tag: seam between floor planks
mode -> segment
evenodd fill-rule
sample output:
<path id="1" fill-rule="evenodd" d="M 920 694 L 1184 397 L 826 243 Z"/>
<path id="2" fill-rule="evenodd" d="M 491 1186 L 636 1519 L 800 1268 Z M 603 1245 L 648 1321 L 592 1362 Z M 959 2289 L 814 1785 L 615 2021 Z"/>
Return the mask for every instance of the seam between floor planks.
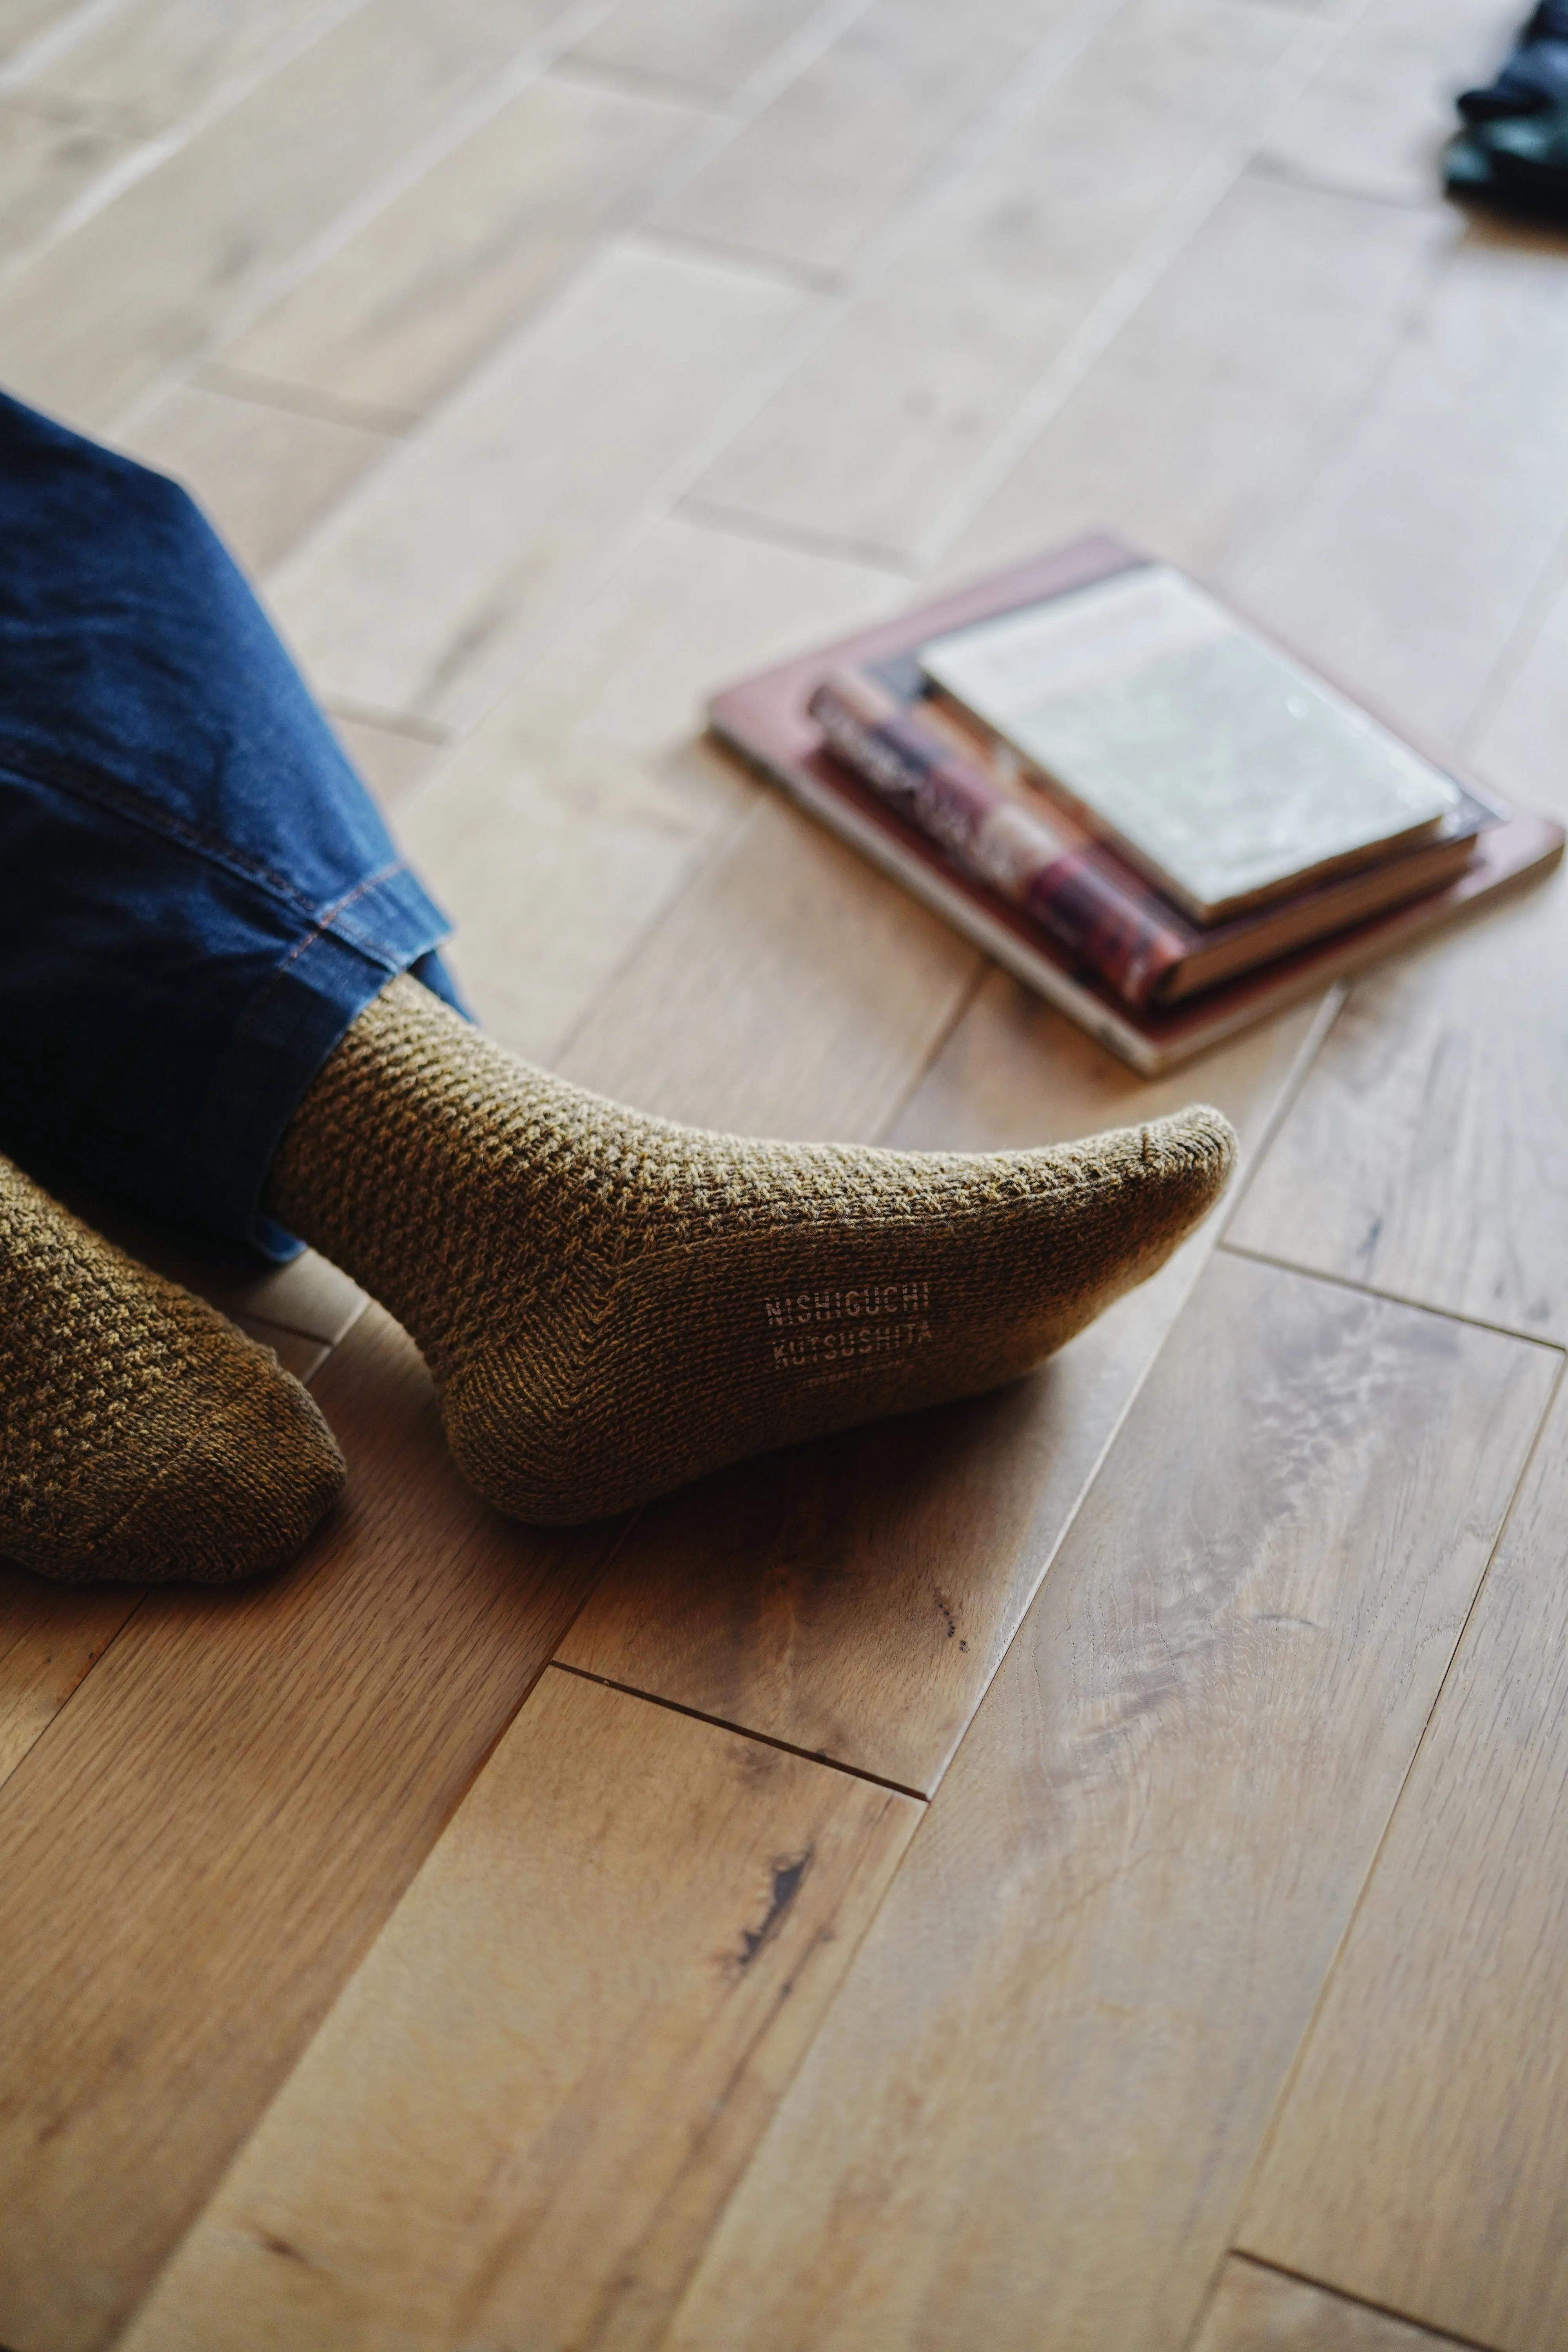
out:
<path id="1" fill-rule="evenodd" d="M 922 1805 L 929 1801 L 926 1791 L 838 1759 L 823 1750 L 810 1750 L 742 1724 L 574 1664 L 553 1656 L 550 1667 L 689 1718 L 758 1742 L 759 1744 L 912 1799 Z"/>
<path id="2" fill-rule="evenodd" d="M 1388 2305 L 1379 2303 L 1239 2248 L 1232 2248 L 1215 2269 L 1216 2284 L 1226 2263 L 1238 2263 L 1271 2276 L 1312 2288 L 1358 2310 L 1391 2319 L 1414 2331 L 1442 2352 L 1442 2347 L 1454 2347 L 1457 2352 L 1496 2352 L 1496 2348 L 1478 2339 L 1434 2329 L 1428 2324 Z M 1187 2341 L 1191 2347 L 1201 2335 L 1208 2313 L 1206 2305 Z"/>
<path id="3" fill-rule="evenodd" d="M 1226 2252 L 1216 2263 L 1209 2289 L 1185 2343 L 1191 2347 L 1201 2335 L 1207 2311 L 1227 2261 L 1244 2261 L 1400 2320 L 1444 2343 L 1461 2345 L 1469 2352 L 1496 2352 L 1496 2347 L 1470 2338 L 1434 2330 L 1428 2321 L 1248 2251 L 1237 2242 L 1242 2221 L 1286 2116 L 1316 2026 L 1341 1961 L 1366 1903 L 1406 1793 L 1459 1664 L 1465 1642 L 1529 1481 L 1563 1384 L 1563 1368 L 1560 1362 L 1469 1605 L 1359 1888 L 1321 1979 L 1232 2215 Z M 1516 1342 L 1526 1335 L 1373 1291 L 1368 1286 L 1318 1274 L 1222 1244 L 1230 1256 L 1246 1257 L 1310 1281 L 1328 1283 L 1456 1324 L 1466 1324 Z M 1531 1342 L 1562 1357 L 1568 1352 L 1545 1341 Z"/>
<path id="4" fill-rule="evenodd" d="M 1568 1356 L 1568 1343 L 1521 1330 L 1518 1327 L 1432 1304 L 1427 1300 L 1328 1269 L 1301 1263 L 1284 1255 L 1223 1238 L 1217 1245 L 1231 1255 L 1288 1271 L 1456 1323 L 1520 1339 L 1562 1356 Z"/>

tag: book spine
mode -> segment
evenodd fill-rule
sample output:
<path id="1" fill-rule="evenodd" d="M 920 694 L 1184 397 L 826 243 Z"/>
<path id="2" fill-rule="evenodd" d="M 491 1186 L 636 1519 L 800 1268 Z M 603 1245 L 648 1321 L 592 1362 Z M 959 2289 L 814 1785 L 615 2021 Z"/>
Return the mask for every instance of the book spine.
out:
<path id="1" fill-rule="evenodd" d="M 1060 944 L 1091 968 L 1131 1007 L 1149 1006 L 1193 944 L 1189 934 L 1154 907 L 1092 845 L 1010 796 L 978 760 L 966 760 L 868 678 L 837 673 L 819 686 L 808 707 L 834 753 L 978 880 L 1026 911 Z"/>

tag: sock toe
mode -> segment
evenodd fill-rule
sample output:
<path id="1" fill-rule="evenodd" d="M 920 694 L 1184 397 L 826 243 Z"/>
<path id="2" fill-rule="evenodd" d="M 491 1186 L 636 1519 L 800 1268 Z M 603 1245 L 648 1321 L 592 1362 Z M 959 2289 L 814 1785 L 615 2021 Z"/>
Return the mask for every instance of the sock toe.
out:
<path id="1" fill-rule="evenodd" d="M 245 1341 L 246 1354 L 227 1360 L 224 1386 L 188 1444 L 170 1460 L 121 1519 L 95 1541 L 83 1567 L 96 1579 L 125 1578 L 140 1581 L 227 1582 L 280 1568 L 295 1555 L 341 1492 L 346 1475 L 344 1461 L 329 1427 L 307 1391 L 260 1348 Z"/>
<path id="2" fill-rule="evenodd" d="M 317 1405 L 269 1351 L 243 1335 L 208 1305 L 133 1261 L 61 1207 L 11 1164 L 0 1159 L 0 1552 L 24 1568 L 61 1581 L 225 1581 L 280 1564 L 307 1537 L 343 1483 L 342 1460 Z"/>

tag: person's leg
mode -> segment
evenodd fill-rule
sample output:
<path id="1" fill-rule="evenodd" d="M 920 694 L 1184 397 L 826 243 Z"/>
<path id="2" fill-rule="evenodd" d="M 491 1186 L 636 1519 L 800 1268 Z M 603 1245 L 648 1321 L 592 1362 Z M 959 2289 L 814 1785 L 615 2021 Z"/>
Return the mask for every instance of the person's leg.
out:
<path id="1" fill-rule="evenodd" d="M 438 1002 L 440 917 L 406 867 L 234 568 L 182 492 L 7 403 L 0 407 L 0 1144 L 281 1252 L 299 1235 L 337 1260 L 405 1322 L 433 1363 L 458 1459 L 480 1492 L 521 1517 L 569 1520 L 612 1509 L 750 1452 L 994 1384 L 1026 1370 L 1162 1262 L 1224 1187 L 1234 1143 L 1223 1120 L 1205 1111 L 1061 1151 L 969 1158 L 738 1142 L 677 1129 L 603 1102 L 515 1062 Z"/>
<path id="2" fill-rule="evenodd" d="M 128 1259 L 0 1159 L 0 1554 L 51 1579 L 225 1581 L 281 1564 L 297 1549 L 340 1490 L 344 1465 L 323 1419 L 302 1386 L 209 1307 Z"/>
<path id="3" fill-rule="evenodd" d="M 449 1442 L 470 1483 L 502 1509 L 528 1519 L 573 1522 L 613 1511 L 754 1452 L 996 1385 L 1029 1369 L 1163 1262 L 1224 1190 L 1235 1139 L 1220 1115 L 1203 1109 L 1059 1150 L 986 1155 L 910 1154 L 847 1147 L 754 1142 L 693 1131 L 629 1111 L 518 1062 L 408 980 L 397 980 L 362 1015 L 300 1105 L 273 1165 L 267 1199 L 272 1213 L 340 1264 L 396 1314 L 422 1347 L 437 1381 Z"/>
<path id="4" fill-rule="evenodd" d="M 270 1155 L 301 1094 L 341 1037 L 394 973 L 412 966 L 437 991 L 451 991 L 433 950 L 449 926 L 413 876 L 231 559 L 178 486 L 0 397 L 0 1147 L 46 1181 L 83 1182 L 281 1256 L 298 1244 L 259 1215 L 258 1199 Z"/>

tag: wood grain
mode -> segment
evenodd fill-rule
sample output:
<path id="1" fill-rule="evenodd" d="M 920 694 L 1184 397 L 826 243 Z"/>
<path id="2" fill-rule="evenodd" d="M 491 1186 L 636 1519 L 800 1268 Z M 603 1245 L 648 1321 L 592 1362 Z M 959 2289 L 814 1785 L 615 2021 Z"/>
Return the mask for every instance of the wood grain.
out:
<path id="1" fill-rule="evenodd" d="M 172 371 L 192 364 L 219 334 L 230 333 L 268 297 L 335 220 L 426 148 L 559 12 L 559 0 L 448 0 L 437 11 L 411 0 L 367 0 L 332 29 L 20 273 L 0 294 L 0 334 L 9 390 L 89 431 L 110 426 Z"/>
<path id="2" fill-rule="evenodd" d="M 892 1116 L 981 976 L 980 953 L 838 841 L 771 793 L 763 800 L 605 992 L 558 1061 L 563 1076 L 665 1117 L 734 1133 L 844 1139 L 875 1136 Z"/>
<path id="3" fill-rule="evenodd" d="M 1049 0 L 980 0 L 959 14 L 941 0 L 877 0 L 652 216 L 658 225 L 826 274 L 839 274 L 858 262 L 866 245 L 899 215 L 929 173 L 942 166 L 945 150 L 1005 79 L 1021 66 L 1044 26 L 1065 13 Z"/>
<path id="4" fill-rule="evenodd" d="M 1568 2336 L 1568 2185 L 1560 2158 L 1568 2069 L 1561 2026 L 1568 1987 L 1568 1874 L 1563 1832 L 1568 1801 L 1568 1399 L 1558 1400 L 1323 2001 L 1239 2236 L 1248 2249 L 1504 2352 L 1555 2352 Z"/>
<path id="5" fill-rule="evenodd" d="M 1226 584 L 1291 514 L 1337 430 L 1342 430 L 1398 342 L 1410 310 L 1462 230 L 1437 208 L 1396 207 L 1292 184 L 1253 170 L 1240 178 L 942 560 L 943 574 L 962 578 L 1103 527 Z"/>
<path id="6" fill-rule="evenodd" d="M 622 245 L 588 265 L 544 314 L 510 343 L 273 577 L 272 600 L 324 698 L 366 714 L 405 712 L 451 726 L 472 723 L 513 680 L 534 636 L 555 625 L 626 545 L 640 510 L 686 456 L 695 464 L 703 436 L 797 327 L 809 299 L 796 289 L 721 268 Z"/>
<path id="7" fill-rule="evenodd" d="M 1289 11 L 1237 7 L 1232 0 L 1133 0 L 1046 89 L 999 144 L 934 202 L 900 257 L 819 341 L 698 483 L 700 499 L 757 520 L 906 553 L 916 552 L 1046 370 L 1138 256 L 1152 233 L 1167 238 L 1173 205 L 1303 28 Z"/>
<path id="8" fill-rule="evenodd" d="M 729 98 L 748 77 L 762 71 L 795 29 L 794 12 L 782 11 L 776 0 L 683 0 L 674 8 L 665 0 L 620 0 L 620 4 L 576 43 L 571 54 L 579 62 L 624 75 L 676 84 L 709 100 Z"/>
<path id="9" fill-rule="evenodd" d="M 1290 520 L 1238 583 L 1258 618 L 1346 686 L 1440 743 L 1458 744 L 1568 524 L 1568 308 L 1547 295 L 1561 289 L 1561 243 L 1547 232 L 1479 230 L 1465 241 L 1410 323 L 1394 362 Z"/>
<path id="10" fill-rule="evenodd" d="M 1231 1234 L 1241 1247 L 1559 1343 L 1568 1341 L 1568 1100 L 1559 1081 L 1568 1050 L 1566 878 L 1559 872 L 1511 904 L 1357 984 L 1237 1214 Z"/>
<path id="11" fill-rule="evenodd" d="M 383 724 L 331 714 L 333 729 L 360 775 L 385 813 L 396 812 L 428 779 L 441 755 L 441 746 L 425 738 Z"/>
<path id="12" fill-rule="evenodd" d="M 921 1810 L 908 1800 L 553 1670 L 510 1730 L 127 2339 L 127 2352 L 173 2352 L 197 2340 L 216 2352 L 336 2352 L 350 2345 L 526 2344 L 531 2352 L 653 2344 L 711 2222 L 857 1945 Z"/>
<path id="13" fill-rule="evenodd" d="M 1131 1412 L 966 1737 L 846 1985 L 717 2231 L 669 2335 L 672 2352 L 754 2343 L 782 2352 L 983 2344 L 988 2352 L 1182 2346 L 1194 2323 L 1269 2117 L 1441 1682 L 1556 1373 L 1552 1351 L 1221 1255 L 1212 1261 Z"/>
<path id="14" fill-rule="evenodd" d="M 45 241 L 78 202 L 131 153 L 127 142 L 71 121 L 64 122 L 0 103 L 0 271 L 17 268 L 32 246 Z"/>
<path id="15" fill-rule="evenodd" d="M 19 84 L 31 97 L 67 101 L 82 113 L 139 138 L 164 133 L 198 117 L 216 117 L 331 29 L 348 12 L 343 0 L 248 0 L 244 9 L 214 8 L 203 0 L 122 0 L 109 7 L 57 11 L 59 37 Z"/>
<path id="16" fill-rule="evenodd" d="M 370 1311 L 317 1381 L 316 1393 L 353 1467 L 348 1493 L 292 1571 L 258 1586 L 153 1594 L 0 1790 L 0 2070 L 9 2089 L 0 2121 L 0 2339 L 40 2352 L 88 2352 L 114 2336 L 191 2221 L 429 1851 L 574 1613 L 613 1535 L 603 1528 L 559 1537 L 505 1524 L 462 1487 L 441 1446 L 429 1384 L 412 1345 L 379 1310 Z"/>
<path id="17" fill-rule="evenodd" d="M 195 496 L 244 568 L 259 574 L 278 562 L 358 478 L 397 446 L 391 435 L 359 425 L 188 383 L 174 388 L 118 441 L 127 454 L 181 480 Z"/>
<path id="18" fill-rule="evenodd" d="M 0 1783 L 6 1779 L 57 1716 L 130 1617 L 142 1597 L 142 1588 L 131 1586 L 60 1586 L 0 1560 Z"/>
<path id="19" fill-rule="evenodd" d="M 869 569 L 658 519 L 644 528 L 604 586 L 583 604 L 400 819 L 406 848 L 459 927 L 454 950 L 475 1008 L 500 1039 L 530 1058 L 552 1062 L 660 916 L 757 801 L 760 789 L 734 761 L 699 737 L 704 698 L 719 681 L 827 629 L 847 629 L 877 616 L 904 587 Z"/>
<path id="20" fill-rule="evenodd" d="M 1508 793 L 1568 818 L 1568 775 L 1562 751 L 1568 732 L 1568 550 L 1561 554 L 1541 613 L 1526 615 L 1512 666 L 1506 655 L 1495 705 L 1484 712 L 1483 728 L 1476 740 L 1476 756 L 1483 771 Z"/>
<path id="21" fill-rule="evenodd" d="M 698 119 L 690 110 L 660 99 L 547 79 L 521 93 L 313 270 L 222 354 L 225 362 L 255 376 L 405 412 L 425 412 L 501 337 L 519 324 L 581 265 L 604 232 L 619 223 Z"/>
<path id="22" fill-rule="evenodd" d="M 1290 2277 L 1244 2258 L 1232 2256 L 1225 2263 L 1214 2298 L 1192 2346 L 1192 2352 L 1437 2352 L 1455 2339 L 1434 2335 L 1397 2316 L 1344 2298 L 1301 2279 Z"/>
<path id="23" fill-rule="evenodd" d="M 1441 150 L 1455 128 L 1453 96 L 1468 84 L 1489 79 L 1507 46 L 1508 34 L 1491 0 L 1375 0 L 1358 12 L 1347 37 L 1290 109 L 1261 152 L 1267 165 L 1306 180 L 1389 202 L 1432 205 L 1441 185 Z"/>
<path id="24" fill-rule="evenodd" d="M 1034 1378 L 995 1396 L 908 1418 L 742 1466 L 646 1511 L 559 1654 L 585 1669 L 929 1793 L 935 1788 L 1003 1655 L 1117 1423 L 1182 1307 L 1219 1229 L 1211 1223 L 1158 1278 L 1121 1303 Z M 885 1139 L 912 1148 L 996 1149 L 1051 1141 L 1157 1115 L 1198 1094 L 1224 1108 L 1254 1148 L 1314 1034 L 1310 1006 L 1229 1046 L 1192 1073 L 1151 1088 L 1000 975 L 991 977 Z"/>

